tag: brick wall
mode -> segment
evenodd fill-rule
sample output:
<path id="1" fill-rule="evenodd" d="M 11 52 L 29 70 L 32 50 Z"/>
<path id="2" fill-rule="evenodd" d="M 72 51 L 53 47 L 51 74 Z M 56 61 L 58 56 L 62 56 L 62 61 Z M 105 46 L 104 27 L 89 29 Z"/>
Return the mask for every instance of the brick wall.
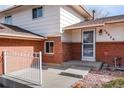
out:
<path id="1" fill-rule="evenodd" d="M 100 61 L 110 64 L 113 64 L 113 62 L 112 62 L 114 57 L 119 56 L 117 57 L 122 57 L 122 61 L 124 65 L 124 42 L 97 42 L 96 45 L 96 58 L 99 62 Z"/>
<path id="2" fill-rule="evenodd" d="M 0 38 L 0 40 L 3 42 L 0 42 L 0 73 L 4 72 L 3 71 L 2 55 L 2 51 L 6 50 L 9 51 L 18 51 L 16 52 L 22 51 L 20 52 L 25 51 L 25 52 L 32 51 L 42 51 L 43 53 L 43 62 L 52 63 L 57 63 L 59 64 L 66 61 L 73 60 L 81 60 L 81 43 L 67 43 L 61 42 L 61 37 L 49 37 L 49 38 L 45 40 L 46 41 L 54 41 L 54 54 L 45 54 L 44 51 L 44 41 L 33 41 L 29 40 L 20 40 L 10 39 L 6 39 Z M 97 42 L 96 45 L 96 59 L 97 61 L 101 61 L 103 62 L 110 63 L 111 65 L 113 58 L 113 57 L 118 56 L 122 57 L 122 62 L 124 62 L 124 42 Z M 105 54 L 108 54 L 106 58 Z"/>
<path id="3" fill-rule="evenodd" d="M 81 60 L 81 43 L 63 43 L 63 59 L 64 61 L 75 60 Z"/>
<path id="4" fill-rule="evenodd" d="M 81 47 L 81 43 L 72 43 L 71 48 L 72 46 L 72 57 L 71 55 L 72 59 L 73 60 L 81 60 L 81 51 L 82 53 Z"/>
<path id="5" fill-rule="evenodd" d="M 13 51 L 18 52 L 35 52 L 42 51 L 43 47 L 43 42 L 41 41 L 25 40 L 21 40 L 11 39 L 6 39 L 0 38 L 0 42 L 1 40 L 0 45 L 0 73 L 4 72 L 3 71 L 3 60 L 2 53 L 4 50 L 8 51 L 12 51 L 15 52 Z M 15 68 L 16 70 L 16 66 L 18 68 L 16 65 Z"/>
<path id="6" fill-rule="evenodd" d="M 71 57 L 72 53 L 71 53 L 72 51 L 71 47 L 72 43 L 62 43 L 63 51 L 63 60 L 64 62 L 68 61 L 72 59 Z"/>
<path id="7" fill-rule="evenodd" d="M 62 52 L 63 54 L 62 47 L 61 37 L 48 37 L 48 39 L 44 41 L 54 41 L 54 50 L 53 48 L 54 54 L 47 54 L 43 53 L 43 62 L 50 63 L 55 63 L 59 64 L 63 62 L 63 59 Z M 43 52 L 44 52 L 44 51 L 43 50 Z"/>
<path id="8" fill-rule="evenodd" d="M 2 57 L 2 53 L 4 50 L 9 51 L 24 52 L 22 51 L 26 52 L 30 52 L 33 51 L 31 52 L 35 51 L 33 52 L 42 51 L 43 53 L 43 62 L 50 63 L 60 64 L 61 63 L 64 61 L 75 60 L 80 60 L 81 58 L 81 43 L 62 43 L 61 41 L 61 37 L 48 37 L 48 39 L 44 40 L 47 41 L 54 41 L 54 54 L 45 54 L 44 51 L 44 41 L 34 41 L 28 40 L 22 40 L 10 39 L 6 39 L 0 38 L 0 39 L 2 42 L 0 44 L 0 71 L 2 74 L 3 70 L 3 65 L 2 61 L 3 61 Z M 23 66 L 19 65 L 17 66 L 17 64 L 14 69 L 15 70 L 16 70 L 16 66 L 18 70 L 19 67 L 18 66 L 20 66 L 21 68 L 25 66 Z M 11 69 L 12 71 L 14 70 L 12 69 Z"/>

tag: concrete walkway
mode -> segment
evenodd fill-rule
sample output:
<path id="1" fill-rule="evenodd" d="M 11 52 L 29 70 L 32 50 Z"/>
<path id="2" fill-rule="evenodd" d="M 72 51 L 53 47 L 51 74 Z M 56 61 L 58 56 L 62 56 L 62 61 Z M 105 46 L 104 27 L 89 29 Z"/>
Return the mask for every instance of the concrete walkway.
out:
<path id="1" fill-rule="evenodd" d="M 53 68 L 48 68 L 47 70 L 43 70 L 43 82 L 41 87 L 44 88 L 67 88 L 71 87 L 71 85 L 75 83 L 75 82 L 79 80 L 79 78 L 69 76 L 59 75 L 64 72 L 66 73 L 80 75 L 84 76 L 87 75 L 90 70 L 90 68 L 83 68 L 83 67 L 79 69 L 80 68 L 70 67 L 64 70 Z"/>
<path id="2" fill-rule="evenodd" d="M 44 88 L 67 88 L 71 87 L 72 84 L 79 80 L 78 78 L 69 77 L 60 75 L 59 74 L 48 70 L 44 70 L 43 73 L 43 82 L 41 87 Z"/>
<path id="3" fill-rule="evenodd" d="M 70 62 L 65 62 L 63 65 L 59 66 L 48 66 L 47 64 L 46 68 L 48 69 L 44 70 L 43 71 L 43 82 L 42 87 L 45 88 L 66 88 L 71 87 L 72 83 L 73 84 L 81 78 L 76 78 L 76 76 L 81 76 L 83 77 L 88 74 L 91 69 L 94 69 L 99 70 L 101 67 L 102 63 L 100 62 L 89 62 L 73 61 L 68 61 Z M 64 74 L 61 74 L 62 73 Z"/>

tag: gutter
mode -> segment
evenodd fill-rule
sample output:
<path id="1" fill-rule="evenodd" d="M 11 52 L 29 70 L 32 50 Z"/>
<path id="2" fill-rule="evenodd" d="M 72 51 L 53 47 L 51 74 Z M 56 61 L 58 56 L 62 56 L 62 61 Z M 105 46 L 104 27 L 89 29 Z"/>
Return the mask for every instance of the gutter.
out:
<path id="1" fill-rule="evenodd" d="M 92 25 L 82 26 L 78 26 L 65 28 L 62 30 L 70 30 L 83 28 L 93 27 L 104 26 L 106 24 L 102 23 L 104 24 L 98 24 Z"/>
<path id="2" fill-rule="evenodd" d="M 110 21 L 104 22 L 100 24 L 87 25 L 83 26 L 76 26 L 70 27 L 66 27 L 62 30 L 66 30 L 77 29 L 83 28 L 92 27 L 105 26 L 103 25 L 108 24 L 119 23 L 124 22 L 124 20 L 117 20 L 113 21 Z"/>
<path id="3" fill-rule="evenodd" d="M 94 17 L 87 11 L 85 10 L 87 9 L 83 9 L 85 8 L 80 5 L 79 6 L 88 14 L 88 17 L 89 15 L 91 19 L 92 18 Z"/>
<path id="4" fill-rule="evenodd" d="M 0 38 L 7 38 L 18 39 L 22 39 L 26 40 L 24 39 L 29 40 L 36 40 L 40 41 L 46 39 L 46 38 L 41 37 L 29 36 L 17 35 L 18 34 L 14 34 L 16 35 L 12 34 L 0 33 Z"/>

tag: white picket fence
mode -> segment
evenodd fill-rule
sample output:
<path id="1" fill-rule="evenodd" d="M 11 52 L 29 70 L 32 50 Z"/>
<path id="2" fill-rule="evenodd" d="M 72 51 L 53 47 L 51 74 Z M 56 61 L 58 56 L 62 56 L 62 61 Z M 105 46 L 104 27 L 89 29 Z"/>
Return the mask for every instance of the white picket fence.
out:
<path id="1" fill-rule="evenodd" d="M 4 60 L 4 74 L 12 77 L 18 79 L 28 82 L 32 83 L 33 84 L 41 85 L 42 83 L 42 52 L 35 52 L 31 53 L 27 52 L 29 53 L 23 52 L 13 52 L 5 51 L 3 52 Z"/>

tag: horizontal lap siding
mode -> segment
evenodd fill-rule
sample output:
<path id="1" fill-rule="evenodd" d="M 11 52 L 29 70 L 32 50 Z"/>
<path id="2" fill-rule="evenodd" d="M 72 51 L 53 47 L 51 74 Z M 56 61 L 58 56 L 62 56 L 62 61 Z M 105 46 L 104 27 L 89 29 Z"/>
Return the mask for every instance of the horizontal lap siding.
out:
<path id="1" fill-rule="evenodd" d="M 113 61 L 114 57 L 118 56 L 116 57 L 122 57 L 122 64 L 124 64 L 124 42 L 97 42 L 96 45 L 96 58 L 99 62 L 100 61 L 110 64 L 113 64 Z M 107 56 L 106 54 L 107 52 Z"/>
<path id="2" fill-rule="evenodd" d="M 84 18 L 79 14 L 71 8 L 68 6 L 61 6 L 60 11 L 60 27 L 62 28 L 70 25 L 75 24 L 84 20 Z"/>
<path id="3" fill-rule="evenodd" d="M 61 37 L 63 43 L 64 42 L 71 42 L 72 41 L 71 38 L 71 31 L 69 36 L 69 33 L 66 33 L 66 31 L 63 32 L 63 28 L 74 24 L 78 23 L 85 20 L 84 19 L 82 16 L 69 6 L 61 6 L 60 9 L 60 30 L 62 33 L 62 39 Z"/>
<path id="4" fill-rule="evenodd" d="M 28 9 L 24 10 L 26 11 L 20 12 L 14 15 L 14 24 L 18 24 L 17 25 L 33 32 L 43 35 L 52 35 L 60 33 L 58 32 L 59 30 L 59 6 L 43 6 L 43 16 L 37 19 L 32 19 L 32 9 L 35 7 L 40 7 L 38 6 L 29 6 Z"/>
<path id="5" fill-rule="evenodd" d="M 42 6 L 40 5 L 29 5 L 27 6 L 23 6 L 22 8 L 18 8 L 13 11 L 11 11 L 11 13 L 6 14 L 8 15 L 12 15 L 13 19 L 13 25 L 16 25 L 25 29 L 33 32 L 36 33 L 43 35 L 58 35 L 60 32 L 59 33 L 60 29 L 60 17 L 59 6 L 46 5 L 44 6 L 43 4 L 43 16 L 35 19 L 32 19 L 32 9 L 35 8 Z M 5 15 L 2 16 L 2 14 L 0 18 L 0 23 L 4 22 L 4 19 Z"/>

